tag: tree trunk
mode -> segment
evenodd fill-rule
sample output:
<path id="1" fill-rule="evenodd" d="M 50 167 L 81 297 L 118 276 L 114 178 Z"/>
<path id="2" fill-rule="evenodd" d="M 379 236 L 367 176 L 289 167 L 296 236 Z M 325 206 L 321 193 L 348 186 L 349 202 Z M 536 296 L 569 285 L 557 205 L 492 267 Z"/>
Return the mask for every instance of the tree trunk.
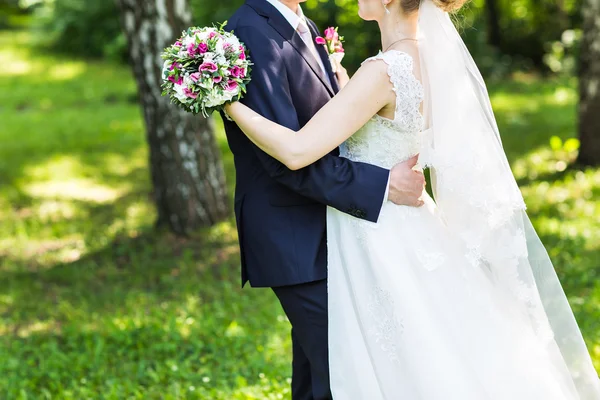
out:
<path id="1" fill-rule="evenodd" d="M 579 88 L 580 93 L 579 114 L 579 133 L 581 145 L 578 159 L 578 163 L 585 165 L 594 166 L 600 165 L 600 0 L 585 0 L 582 6 L 583 20 L 583 38 L 580 53 Z"/>
<path id="2" fill-rule="evenodd" d="M 486 13 L 488 24 L 488 44 L 489 44 L 497 48 L 501 48 L 502 42 L 502 37 L 500 23 L 500 19 L 499 8 L 496 0 L 485 0 L 485 5 Z"/>
<path id="3" fill-rule="evenodd" d="M 163 61 L 160 56 L 164 48 L 175 41 L 182 31 L 191 25 L 191 13 L 187 0 L 116 0 L 121 12 L 122 27 L 127 38 L 130 58 L 142 106 L 150 149 L 150 165 L 154 196 L 158 212 L 158 225 L 167 225 L 174 233 L 182 235 L 198 227 L 209 226 L 225 218 L 229 210 L 223 169 L 219 151 L 215 140 L 211 121 L 181 110 L 169 102 L 168 97 L 161 96 L 161 72 Z"/>

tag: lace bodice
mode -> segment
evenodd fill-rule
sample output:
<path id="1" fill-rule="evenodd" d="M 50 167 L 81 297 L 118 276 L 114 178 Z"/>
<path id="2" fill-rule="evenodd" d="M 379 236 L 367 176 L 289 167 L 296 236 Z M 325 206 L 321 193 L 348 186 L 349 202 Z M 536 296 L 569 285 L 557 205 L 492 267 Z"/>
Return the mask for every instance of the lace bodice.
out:
<path id="1" fill-rule="evenodd" d="M 423 118 L 420 112 L 420 105 L 423 100 L 423 87 L 413 74 L 413 58 L 402 51 L 392 50 L 387 52 L 379 54 L 364 61 L 383 60 L 388 66 L 388 71 L 396 96 L 395 118 L 392 120 L 376 115 L 343 144 L 341 155 L 351 160 L 364 162 L 388 168 L 419 153 L 420 145 L 419 135 L 423 127 Z"/>

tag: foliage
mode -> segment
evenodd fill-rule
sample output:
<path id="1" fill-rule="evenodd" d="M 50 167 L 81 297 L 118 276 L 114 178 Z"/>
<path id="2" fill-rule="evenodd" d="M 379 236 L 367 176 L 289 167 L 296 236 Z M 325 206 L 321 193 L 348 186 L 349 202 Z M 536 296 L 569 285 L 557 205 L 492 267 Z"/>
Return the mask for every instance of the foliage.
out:
<path id="1" fill-rule="evenodd" d="M 89 57 L 109 57 L 125 61 L 126 52 L 126 41 L 121 31 L 119 16 L 115 1 L 111 0 L 44 0 L 43 5 L 37 12 L 37 26 L 38 34 L 37 38 L 40 44 L 60 52 Z"/>
<path id="2" fill-rule="evenodd" d="M 568 29 L 580 28 L 579 0 L 542 1 L 534 0 L 496 0 L 499 7 L 499 23 L 501 30 L 501 42 L 498 47 L 491 46 L 488 39 L 489 24 L 485 12 L 485 0 L 471 0 L 458 17 L 466 41 L 486 77 L 504 76 L 513 71 L 525 68 L 544 68 L 543 59 L 548 50 L 548 43 L 559 41 L 563 32 Z M 125 60 L 125 41 L 119 30 L 118 15 L 113 1 L 82 0 L 44 0 L 45 7 L 39 14 L 44 39 L 41 43 L 50 43 L 53 48 L 73 54 L 96 57 L 105 56 Z M 361 61 L 374 54 L 380 49 L 380 40 L 377 25 L 372 22 L 364 22 L 358 16 L 358 3 L 354 0 L 308 0 L 303 6 L 307 14 L 323 29 L 329 26 L 339 26 L 342 34 L 346 37 L 348 50 L 345 60 L 346 66 L 351 70 L 357 69 Z M 203 26 L 224 21 L 242 4 L 243 0 L 224 1 L 212 0 L 189 0 L 194 14 L 194 25 Z"/>
<path id="3" fill-rule="evenodd" d="M 153 230 L 154 213 L 151 198 L 143 124 L 136 100 L 134 83 L 127 68 L 109 62 L 88 62 L 35 53 L 27 33 L 0 32 L 0 84 L 3 88 L 0 94 L 0 247 L 0 398 L 7 400 L 42 399 L 203 399 L 217 400 L 289 398 L 290 353 L 289 325 L 270 290 L 239 288 L 239 258 L 233 219 L 184 241 Z M 542 81 L 523 75 L 491 87 L 505 145 L 529 207 L 529 212 L 556 265 L 597 365 L 600 369 L 600 206 L 596 200 L 600 195 L 600 169 L 575 170 L 568 167 L 576 155 L 575 126 L 576 81 L 567 79 Z M 221 130 L 219 138 L 231 184 L 234 173 L 232 159 Z"/>
<path id="4" fill-rule="evenodd" d="M 499 22 L 502 32 L 502 37 L 500 49 L 503 53 L 522 57 L 532 61 L 538 67 L 542 66 L 546 43 L 560 40 L 561 35 L 566 29 L 580 28 L 580 5 L 578 0 L 543 1 L 533 0 L 496 0 L 500 8 L 500 15 Z M 483 5 L 483 0 L 478 1 Z"/>
<path id="5" fill-rule="evenodd" d="M 578 64 L 577 60 L 580 50 L 581 42 L 583 35 L 582 30 L 578 29 L 576 30 L 566 30 L 562 35 L 560 40 L 547 44 L 548 50 L 547 54 L 544 57 L 545 64 L 554 72 L 566 76 L 571 76 L 575 75 Z"/>

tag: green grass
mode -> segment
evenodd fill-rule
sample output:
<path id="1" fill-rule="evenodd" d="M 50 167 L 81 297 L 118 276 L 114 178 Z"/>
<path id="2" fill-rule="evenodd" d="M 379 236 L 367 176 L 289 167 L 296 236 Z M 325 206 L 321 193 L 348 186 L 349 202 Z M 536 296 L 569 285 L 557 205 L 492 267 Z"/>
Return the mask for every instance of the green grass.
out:
<path id="1" fill-rule="evenodd" d="M 290 354 L 289 325 L 271 291 L 264 289 L 239 289 L 239 258 L 233 219 L 184 240 L 154 230 L 144 131 L 131 74 L 127 67 L 108 63 L 71 60 L 33 52 L 26 32 L 0 32 L 0 237 L 0 399 L 289 399 Z M 600 234 L 600 206 L 593 200 L 600 195 L 600 169 L 581 171 L 568 167 L 576 155 L 572 142 L 560 143 L 553 135 L 564 141 L 575 136 L 575 81 L 544 81 L 525 77 L 491 86 L 507 152 L 529 206 L 531 216 L 556 265 L 596 363 L 600 369 Z M 230 184 L 234 172 L 223 134 L 219 134 Z"/>

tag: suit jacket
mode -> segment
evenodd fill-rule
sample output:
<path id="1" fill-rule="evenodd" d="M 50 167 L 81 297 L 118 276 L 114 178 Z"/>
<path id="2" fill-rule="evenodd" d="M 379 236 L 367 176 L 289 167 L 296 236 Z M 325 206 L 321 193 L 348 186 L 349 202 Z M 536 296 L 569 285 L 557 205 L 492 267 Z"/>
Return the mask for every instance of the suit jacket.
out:
<path id="1" fill-rule="evenodd" d="M 242 272 L 242 286 L 249 280 L 253 287 L 272 287 L 293 285 L 325 279 L 327 270 L 326 225 L 326 205 L 357 217 L 376 223 L 382 206 L 389 175 L 389 170 L 368 164 L 353 162 L 339 156 L 337 149 L 308 167 L 293 172 L 255 146 L 234 123 L 225 120 L 225 128 L 229 145 L 234 157 L 236 172 L 235 211 L 241 252 Z M 227 26 L 248 48 L 250 59 L 253 63 L 250 83 L 243 103 L 270 120 L 296 131 L 303 127 L 338 91 L 337 81 L 331 69 L 324 46 L 317 46 L 330 78 L 330 85 L 316 59 L 298 34 L 280 12 L 265 0 L 247 0 L 229 20 Z M 319 35 L 314 22 L 308 21 L 314 38 Z"/>

